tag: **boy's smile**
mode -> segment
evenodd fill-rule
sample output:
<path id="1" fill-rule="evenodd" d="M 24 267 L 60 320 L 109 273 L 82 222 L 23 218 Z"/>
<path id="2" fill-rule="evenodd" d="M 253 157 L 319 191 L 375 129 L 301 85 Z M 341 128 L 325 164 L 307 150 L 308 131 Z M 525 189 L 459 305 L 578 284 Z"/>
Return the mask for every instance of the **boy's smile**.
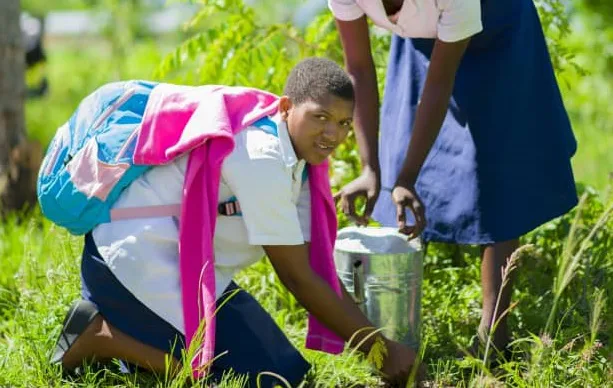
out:
<path id="1" fill-rule="evenodd" d="M 308 100 L 298 105 L 293 105 L 290 99 L 284 96 L 280 101 L 280 109 L 283 119 L 287 121 L 291 140 L 298 158 L 303 159 L 308 163 L 316 165 L 321 163 L 333 152 L 335 148 L 343 142 L 352 126 L 354 102 L 329 94 L 318 101 Z"/>

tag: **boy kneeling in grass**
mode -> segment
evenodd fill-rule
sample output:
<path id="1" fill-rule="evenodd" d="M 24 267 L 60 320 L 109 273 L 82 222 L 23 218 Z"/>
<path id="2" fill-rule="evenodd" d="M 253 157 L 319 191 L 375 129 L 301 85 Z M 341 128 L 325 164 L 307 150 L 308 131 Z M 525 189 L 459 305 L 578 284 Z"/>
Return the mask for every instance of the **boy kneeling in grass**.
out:
<path id="1" fill-rule="evenodd" d="M 346 137 L 352 125 L 354 94 L 351 80 L 339 66 L 327 59 L 311 58 L 298 63 L 288 78 L 283 96 L 276 101 L 274 110 L 234 134 L 234 145 L 221 164 L 217 203 L 221 204 L 213 226 L 214 290 L 219 308 L 215 316 L 214 359 L 208 371 L 214 380 L 228 370 L 249 375 L 250 386 L 254 386 L 259 372 L 272 372 L 282 376 L 296 387 L 311 367 L 255 299 L 232 281 L 234 275 L 267 255 L 281 281 L 323 329 L 318 349 L 327 350 L 326 329 L 338 337 L 341 344 L 357 333 L 351 344 L 361 343 L 359 350 L 367 353 L 378 338 L 388 347 L 381 372 L 390 379 L 405 380 L 416 357 L 413 350 L 378 334 L 336 277 L 331 283 L 312 268 L 311 236 L 327 226 L 321 223 L 312 229 L 313 185 L 309 184 L 316 166 L 327 166 L 327 158 Z M 173 370 L 180 367 L 187 336 L 185 307 L 186 276 L 179 259 L 187 248 L 181 245 L 180 226 L 174 216 L 146 217 L 121 219 L 99 224 L 86 235 L 81 267 L 83 299 L 75 303 L 67 315 L 52 360 L 70 371 L 85 361 L 119 359 L 160 373 L 166 369 L 166 356 L 170 355 Z M 149 169 L 123 190 L 112 208 L 118 210 L 134 207 L 170 205 L 184 202 L 184 184 L 190 165 L 190 151 L 166 163 Z M 180 217 L 190 217 L 195 210 L 184 207 Z M 329 183 L 326 178 L 325 196 L 331 198 Z M 273 382 L 264 378 L 264 387 Z"/>

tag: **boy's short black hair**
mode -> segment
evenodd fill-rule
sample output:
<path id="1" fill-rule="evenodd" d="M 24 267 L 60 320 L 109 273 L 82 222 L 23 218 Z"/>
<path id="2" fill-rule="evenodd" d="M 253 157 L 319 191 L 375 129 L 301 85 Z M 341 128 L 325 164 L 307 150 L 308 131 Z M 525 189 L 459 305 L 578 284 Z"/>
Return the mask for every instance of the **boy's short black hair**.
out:
<path id="1" fill-rule="evenodd" d="M 298 105 L 308 100 L 319 101 L 329 93 L 345 100 L 354 101 L 354 90 L 351 80 L 348 75 L 338 64 L 331 60 L 317 57 L 312 57 L 300 61 L 292 70 L 287 79 L 283 93 L 290 98 L 293 103 Z"/>

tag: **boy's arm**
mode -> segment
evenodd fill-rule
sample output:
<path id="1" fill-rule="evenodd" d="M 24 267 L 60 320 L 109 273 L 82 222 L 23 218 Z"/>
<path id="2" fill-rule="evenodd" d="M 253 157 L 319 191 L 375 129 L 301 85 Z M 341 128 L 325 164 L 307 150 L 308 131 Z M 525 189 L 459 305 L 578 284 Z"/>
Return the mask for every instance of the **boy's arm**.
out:
<path id="1" fill-rule="evenodd" d="M 360 343 L 359 350 L 367 355 L 377 338 L 383 340 L 387 352 L 380 370 L 386 379 L 404 385 L 416 360 L 416 353 L 410 348 L 402 344 L 390 340 L 378 333 L 372 334 L 376 329 L 354 302 L 352 298 L 341 283 L 342 297 L 338 296 L 328 284 L 310 268 L 308 244 L 290 246 L 263 246 L 281 281 L 304 307 L 321 322 L 346 341 L 352 339 L 351 345 L 355 347 Z"/>
<path id="2" fill-rule="evenodd" d="M 354 346 L 361 342 L 365 337 L 369 337 L 358 349 L 363 352 L 368 353 L 377 335 L 368 336 L 375 329 L 373 325 L 359 309 L 342 285 L 343 297 L 339 297 L 325 281 L 311 269 L 309 262 L 309 252 L 308 243 L 303 245 L 263 246 L 269 258 L 282 283 L 289 289 L 303 307 L 311 313 L 322 323 L 346 341 L 354 336 L 352 342 Z"/>

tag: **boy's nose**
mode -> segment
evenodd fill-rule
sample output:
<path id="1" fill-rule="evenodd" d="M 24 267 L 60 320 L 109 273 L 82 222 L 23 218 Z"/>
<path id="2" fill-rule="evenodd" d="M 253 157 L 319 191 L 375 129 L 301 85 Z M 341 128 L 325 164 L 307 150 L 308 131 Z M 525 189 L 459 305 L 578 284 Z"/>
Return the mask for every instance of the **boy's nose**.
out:
<path id="1" fill-rule="evenodd" d="M 339 131 L 337 127 L 334 123 L 329 123 L 325 128 L 322 135 L 323 139 L 327 141 L 327 142 L 336 143 L 338 139 L 339 135 Z"/>

